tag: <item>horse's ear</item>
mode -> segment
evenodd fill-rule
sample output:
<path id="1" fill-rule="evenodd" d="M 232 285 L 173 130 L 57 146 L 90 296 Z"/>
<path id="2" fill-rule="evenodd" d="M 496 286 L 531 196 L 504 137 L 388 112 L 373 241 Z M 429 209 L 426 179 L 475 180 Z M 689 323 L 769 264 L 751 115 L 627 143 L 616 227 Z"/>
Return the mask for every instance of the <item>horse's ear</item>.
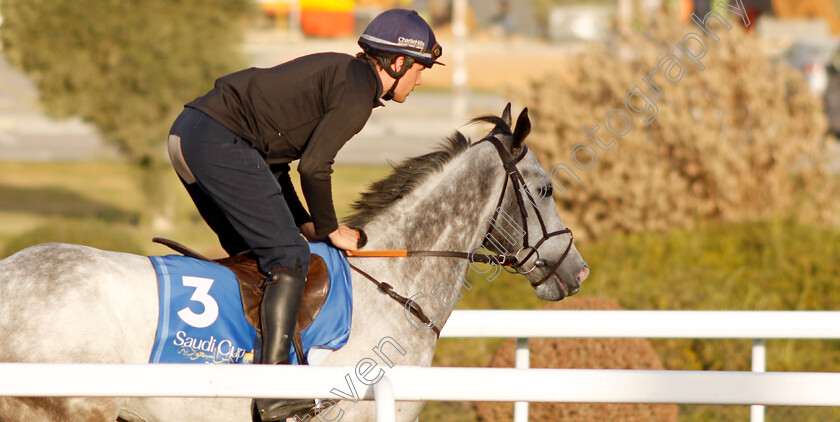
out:
<path id="1" fill-rule="evenodd" d="M 508 126 L 508 127 L 512 127 L 511 110 L 511 104 L 509 101 L 506 106 L 501 116 L 502 120 L 504 120 Z"/>
<path id="2" fill-rule="evenodd" d="M 530 132 L 531 128 L 531 124 L 528 115 L 527 108 L 524 108 L 518 117 L 515 129 L 513 135 L 513 148 L 519 148 L 524 143 L 524 139 L 527 137 Z"/>

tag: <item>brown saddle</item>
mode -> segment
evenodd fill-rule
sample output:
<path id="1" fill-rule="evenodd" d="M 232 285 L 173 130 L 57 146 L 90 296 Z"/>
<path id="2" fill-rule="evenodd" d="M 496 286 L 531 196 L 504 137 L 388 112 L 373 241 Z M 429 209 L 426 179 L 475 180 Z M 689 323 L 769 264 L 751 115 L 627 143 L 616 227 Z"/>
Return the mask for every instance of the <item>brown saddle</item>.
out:
<path id="1" fill-rule="evenodd" d="M 175 241 L 163 238 L 155 237 L 153 241 L 164 245 L 186 256 L 211 262 L 227 267 L 232 271 L 238 280 L 244 312 L 247 320 L 261 335 L 260 308 L 264 292 L 262 287 L 267 275 L 262 273 L 255 258 L 249 255 L 239 255 L 215 260 L 210 259 Z M 328 269 L 325 262 L 320 256 L 312 254 L 299 312 L 297 318 L 294 337 L 295 346 L 300 362 L 304 363 L 306 358 L 302 358 L 302 346 L 300 342 L 300 333 L 306 329 L 314 320 L 322 308 L 329 292 L 330 285 Z"/>
<path id="2" fill-rule="evenodd" d="M 264 292 L 262 286 L 267 276 L 259 270 L 257 262 L 253 257 L 246 255 L 238 255 L 212 261 L 229 268 L 238 279 L 245 315 L 248 321 L 260 332 L 260 315 L 259 310 Z M 326 299 L 330 287 L 328 270 L 325 262 L 320 256 L 312 254 L 301 304 L 297 319 L 296 330 L 301 332 L 308 328 L 320 311 Z"/>

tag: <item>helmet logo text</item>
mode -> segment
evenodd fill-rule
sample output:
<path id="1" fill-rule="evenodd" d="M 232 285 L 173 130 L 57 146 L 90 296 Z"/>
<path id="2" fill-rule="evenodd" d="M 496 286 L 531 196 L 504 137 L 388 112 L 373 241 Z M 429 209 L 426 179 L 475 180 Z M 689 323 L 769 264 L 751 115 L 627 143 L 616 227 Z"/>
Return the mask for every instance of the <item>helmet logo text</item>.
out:
<path id="1" fill-rule="evenodd" d="M 417 49 L 421 51 L 425 48 L 425 42 L 421 40 L 413 39 L 412 38 L 398 37 L 398 45 L 406 46 Z"/>

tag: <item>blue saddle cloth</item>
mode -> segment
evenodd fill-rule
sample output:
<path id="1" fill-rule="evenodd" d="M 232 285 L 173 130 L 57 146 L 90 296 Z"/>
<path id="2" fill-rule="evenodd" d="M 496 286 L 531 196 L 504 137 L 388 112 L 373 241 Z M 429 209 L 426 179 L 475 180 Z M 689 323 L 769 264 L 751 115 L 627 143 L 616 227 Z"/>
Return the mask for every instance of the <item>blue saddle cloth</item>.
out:
<path id="1" fill-rule="evenodd" d="M 258 331 L 245 319 L 238 283 L 233 273 L 225 267 L 209 262 L 179 255 L 149 256 L 157 274 L 160 302 L 157 332 L 149 363 L 254 363 L 254 346 Z M 351 329 L 352 301 L 352 289 L 349 264 L 343 254 L 337 249 L 323 242 L 313 242 L 309 244 L 311 253 L 321 256 L 326 262 L 330 277 L 330 288 L 325 304 L 311 325 L 301 333 L 304 352 L 308 355 L 311 348 L 317 346 L 335 350 L 346 344 Z M 297 364 L 298 360 L 293 348 L 290 358 L 292 363 Z"/>

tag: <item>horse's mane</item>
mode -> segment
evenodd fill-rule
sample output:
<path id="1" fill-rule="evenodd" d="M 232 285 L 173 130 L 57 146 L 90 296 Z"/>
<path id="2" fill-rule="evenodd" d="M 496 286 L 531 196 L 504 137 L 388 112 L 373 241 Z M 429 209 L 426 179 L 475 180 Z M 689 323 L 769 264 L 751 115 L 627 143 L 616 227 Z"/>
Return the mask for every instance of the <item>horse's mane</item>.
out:
<path id="1" fill-rule="evenodd" d="M 367 191 L 362 193 L 360 199 L 353 204 L 353 214 L 344 219 L 344 223 L 352 227 L 363 227 L 374 218 L 388 208 L 395 202 L 410 193 L 430 175 L 440 170 L 455 157 L 470 147 L 470 142 L 461 132 L 456 132 L 449 137 L 439 150 L 423 155 L 407 159 L 396 165 L 392 164 L 393 171 L 389 176 L 372 184 Z"/>
<path id="2" fill-rule="evenodd" d="M 344 219 L 344 223 L 352 227 L 362 228 L 374 218 L 388 208 L 399 199 L 404 197 L 425 181 L 428 176 L 440 170 L 455 157 L 468 149 L 471 145 L 469 140 L 461 133 L 457 131 L 436 151 L 416 157 L 407 159 L 396 165 L 392 164 L 393 170 L 389 176 L 372 184 L 352 206 L 353 214 Z M 483 122 L 495 125 L 494 132 L 499 132 L 510 135 L 511 131 L 507 123 L 499 117 L 488 115 L 471 119 L 470 124 Z"/>

